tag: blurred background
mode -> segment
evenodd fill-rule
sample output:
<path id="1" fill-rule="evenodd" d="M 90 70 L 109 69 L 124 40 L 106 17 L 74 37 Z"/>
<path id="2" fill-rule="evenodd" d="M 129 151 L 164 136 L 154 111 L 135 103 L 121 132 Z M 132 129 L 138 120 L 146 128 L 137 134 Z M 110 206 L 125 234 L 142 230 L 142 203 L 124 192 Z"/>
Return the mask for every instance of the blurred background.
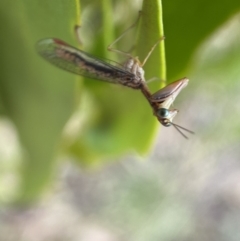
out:
<path id="1" fill-rule="evenodd" d="M 163 19 L 166 50 L 167 78 L 171 82 L 186 75 L 190 80 L 189 84 L 174 101 L 174 107 L 180 110 L 174 122 L 196 132 L 186 140 L 173 128 L 160 128 L 149 107 L 139 93 L 120 87 L 93 81 L 84 81 L 52 66 L 37 56 L 34 45 L 40 38 L 57 37 L 77 46 L 72 26 L 81 24 L 84 50 L 108 58 L 105 49 L 112 39 L 133 23 L 142 7 L 142 1 L 50 1 L 20 1 L 13 4 L 5 0 L 0 3 L 1 32 L 0 43 L 1 54 L 0 61 L 0 188 L 0 241 L 22 240 L 27 241 L 63 240 L 100 241 L 141 241 L 145 240 L 158 241 L 218 240 L 236 241 L 240 240 L 240 69 L 240 2 L 231 0 L 227 2 L 219 0 L 218 5 L 201 0 L 190 2 L 183 0 L 162 1 Z M 121 44 L 130 48 L 135 39 L 134 30 Z M 150 6 L 161 6 L 160 2 L 151 0 Z"/>

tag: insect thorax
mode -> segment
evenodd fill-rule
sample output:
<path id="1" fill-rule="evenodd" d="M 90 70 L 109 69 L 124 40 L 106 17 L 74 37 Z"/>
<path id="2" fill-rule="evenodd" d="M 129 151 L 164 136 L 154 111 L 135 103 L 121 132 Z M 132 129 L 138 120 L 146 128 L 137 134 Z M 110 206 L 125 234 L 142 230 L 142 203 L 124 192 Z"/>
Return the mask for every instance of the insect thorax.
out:
<path id="1" fill-rule="evenodd" d="M 141 85 L 142 87 L 142 83 L 145 82 L 144 73 L 144 71 L 138 59 L 136 58 L 129 58 L 124 64 L 124 69 L 129 72 L 133 74 L 134 76 L 131 81 L 126 85 L 128 86 L 136 89 L 140 88 Z"/>

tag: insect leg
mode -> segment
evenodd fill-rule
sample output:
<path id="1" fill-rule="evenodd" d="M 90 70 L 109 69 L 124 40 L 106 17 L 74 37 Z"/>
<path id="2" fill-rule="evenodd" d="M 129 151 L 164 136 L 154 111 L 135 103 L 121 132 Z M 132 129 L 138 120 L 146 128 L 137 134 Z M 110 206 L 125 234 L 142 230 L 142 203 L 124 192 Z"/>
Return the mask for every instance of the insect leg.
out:
<path id="1" fill-rule="evenodd" d="M 139 14 L 137 19 L 135 23 L 134 23 L 128 28 L 115 40 L 107 47 L 108 50 L 113 52 L 121 54 L 131 58 L 133 58 L 133 57 L 130 53 L 119 50 L 112 47 L 115 44 L 123 37 L 126 33 L 137 25 L 142 13 L 141 12 L 140 10 L 139 13 Z"/>
<path id="2" fill-rule="evenodd" d="M 143 67 L 152 53 L 157 45 L 163 40 L 166 38 L 163 36 L 152 46 L 152 47 L 145 58 L 141 64 L 141 67 Z"/>

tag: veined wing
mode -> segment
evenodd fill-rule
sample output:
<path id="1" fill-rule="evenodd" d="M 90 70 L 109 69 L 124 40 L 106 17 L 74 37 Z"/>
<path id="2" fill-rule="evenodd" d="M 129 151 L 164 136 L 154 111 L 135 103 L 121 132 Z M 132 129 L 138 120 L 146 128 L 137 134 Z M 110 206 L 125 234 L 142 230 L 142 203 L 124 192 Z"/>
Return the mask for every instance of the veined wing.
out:
<path id="1" fill-rule="evenodd" d="M 79 75 L 108 82 L 121 84 L 123 85 L 127 85 L 135 79 L 135 75 L 130 72 L 110 64 L 99 59 L 91 55 L 73 47 L 69 45 L 61 40 L 51 38 L 42 40 L 37 43 L 37 50 L 40 55 L 48 61 L 60 68 Z"/>

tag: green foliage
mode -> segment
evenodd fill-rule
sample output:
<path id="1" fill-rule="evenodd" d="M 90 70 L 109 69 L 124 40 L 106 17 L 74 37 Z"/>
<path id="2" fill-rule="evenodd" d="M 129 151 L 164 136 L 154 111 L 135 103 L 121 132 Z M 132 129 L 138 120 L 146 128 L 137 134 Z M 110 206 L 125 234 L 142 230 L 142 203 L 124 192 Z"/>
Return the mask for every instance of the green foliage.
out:
<path id="1" fill-rule="evenodd" d="M 131 151 L 135 151 L 141 154 L 145 154 L 151 145 L 153 137 L 159 124 L 152 115 L 152 111 L 140 92 L 119 86 L 112 85 L 92 80 L 78 81 L 78 87 L 74 88 L 75 80 L 80 78 L 58 69 L 43 61 L 36 53 L 34 46 L 38 40 L 49 37 L 56 37 L 76 46 L 77 44 L 73 31 L 73 26 L 79 23 L 80 6 L 78 1 L 40 0 L 35 1 L 23 0 L 12 3 L 6 0 L 2 0 L 0 4 L 0 26 L 1 32 L 0 45 L 1 51 L 0 62 L 0 94 L 2 102 L 0 106 L 1 113 L 11 119 L 16 127 L 23 151 L 21 174 L 22 185 L 21 196 L 22 201 L 31 200 L 37 196 L 51 177 L 55 164 L 56 154 L 60 148 L 68 155 L 73 155 L 76 161 L 82 165 L 102 165 L 103 161 L 111 159 Z M 115 47 L 124 51 L 136 44 L 135 53 L 142 61 L 155 42 L 162 36 L 166 36 L 166 40 L 161 42 L 145 66 L 146 78 L 158 77 L 162 80 L 166 80 L 166 73 L 164 45 L 166 45 L 167 72 L 170 79 L 188 76 L 186 70 L 190 71 L 192 66 L 192 57 L 201 43 L 230 17 L 240 9 L 240 2 L 231 0 L 226 6 L 222 0 L 218 4 L 199 0 L 190 2 L 185 0 L 163 1 L 163 10 L 160 0 L 144 0 L 142 10 L 142 17 L 138 28 L 132 30 Z M 136 20 L 139 8 L 135 7 L 132 2 L 126 1 L 113 2 L 109 1 L 83 1 L 82 36 L 92 31 L 92 36 L 83 45 L 84 50 L 101 57 L 116 59 L 116 54 L 105 51 L 109 44 Z M 65 125 L 78 106 L 79 126 L 72 132 L 67 129 L 62 139 L 60 139 Z M 150 89 L 157 91 L 160 85 L 157 81 L 150 84 Z M 163 15 L 165 33 L 163 32 L 162 11 Z M 91 48 L 84 47 L 92 44 Z"/>
<path id="2" fill-rule="evenodd" d="M 93 112 L 97 112 L 95 123 L 87 124 L 83 132 L 77 137 L 77 141 L 70 146 L 70 150 L 75 156 L 80 157 L 79 161 L 87 165 L 92 164 L 97 164 L 101 163 L 103 159 L 117 157 L 122 154 L 130 151 L 134 151 L 143 154 L 147 152 L 152 141 L 153 134 L 156 133 L 156 127 L 160 125 L 152 115 L 152 110 L 139 91 L 117 86 L 86 80 L 85 85 L 96 100 L 93 108 Z M 139 36 L 137 40 L 137 49 L 136 54 L 142 61 L 162 33 L 160 27 L 162 26 L 160 12 L 160 1 L 145 1 L 141 18 Z M 92 52 L 97 56 L 103 56 L 110 59 L 109 55 L 117 55 L 104 51 L 106 48 L 122 31 L 118 31 L 115 35 L 107 34 L 111 28 L 113 33 L 114 27 L 109 15 L 112 9 L 107 8 L 105 0 L 102 7 L 108 15 L 103 15 L 101 35 L 94 38 L 97 40 L 97 45 Z M 160 66 L 161 55 L 164 54 L 164 49 L 160 55 L 160 46 L 164 45 L 162 43 L 155 50 L 146 67 L 154 76 L 160 76 L 160 70 L 158 66 Z M 128 27 L 137 20 L 138 10 L 133 17 L 127 22 Z M 152 41 L 147 41 L 145 32 L 148 26 L 150 20 L 152 26 L 146 31 Z M 131 48 L 134 42 L 127 33 L 126 38 L 129 38 Z M 116 48 L 125 50 L 127 47 L 116 46 Z M 133 28 L 130 32 L 136 33 L 137 28 Z M 159 89 L 159 84 L 156 80 L 155 85 Z M 139 44 L 142 40 L 148 42 L 143 44 Z M 153 5 L 157 9 L 153 12 Z M 120 44 L 123 42 L 120 40 Z"/>
<path id="3" fill-rule="evenodd" d="M 214 31 L 232 16 L 240 10 L 240 5 L 239 1 L 235 0 L 226 1 L 222 0 L 217 3 L 213 1 L 201 0 L 195 1 L 182 0 L 178 1 L 163 1 L 163 7 L 164 21 L 166 40 L 166 55 L 168 71 L 168 78 L 176 78 L 182 77 L 182 73 L 190 66 L 190 61 L 199 45 Z"/>
<path id="4" fill-rule="evenodd" d="M 56 150 L 62 130 L 74 109 L 73 89 L 75 76 L 57 70 L 40 59 L 35 50 L 35 45 L 38 40 L 47 37 L 57 36 L 71 42 L 72 36 L 72 31 L 71 27 L 77 18 L 76 11 L 79 7 L 77 3 L 73 1 L 71 3 L 62 1 L 57 3 L 57 1 L 26 1 L 11 2 L 3 0 L 0 4 L 1 28 L 0 48 L 1 46 L 0 71 L 0 93 L 5 115 L 9 117 L 16 126 L 23 150 L 24 150 L 23 163 L 21 170 L 22 188 L 21 192 L 24 200 L 29 200 L 35 197 L 44 186 L 51 176 Z"/>

